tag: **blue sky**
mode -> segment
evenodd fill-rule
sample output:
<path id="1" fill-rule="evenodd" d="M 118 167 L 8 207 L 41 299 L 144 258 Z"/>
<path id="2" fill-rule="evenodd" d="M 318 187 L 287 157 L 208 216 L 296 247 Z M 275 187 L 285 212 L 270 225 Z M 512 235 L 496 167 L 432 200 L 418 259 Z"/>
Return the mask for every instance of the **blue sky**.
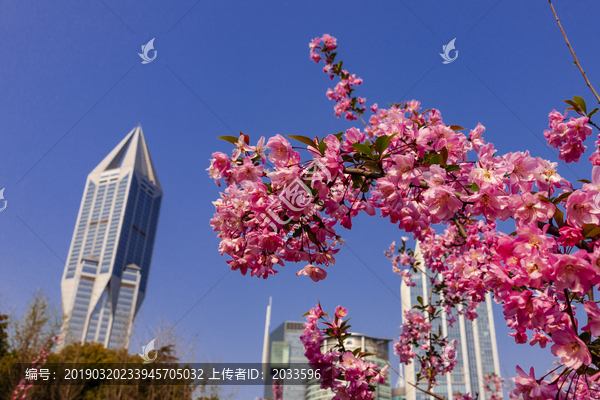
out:
<path id="1" fill-rule="evenodd" d="M 231 145 L 215 138 L 241 130 L 255 140 L 277 134 L 324 135 L 359 125 L 333 117 L 333 104 L 324 94 L 333 84 L 309 58 L 308 41 L 326 32 L 338 38 L 338 59 L 365 81 L 357 94 L 381 105 L 415 98 L 426 108 L 439 108 L 446 123 L 472 128 L 480 121 L 487 129 L 485 136 L 501 152 L 530 150 L 532 154 L 556 161 L 556 152 L 541 142 L 551 109 L 565 110 L 562 100 L 578 95 L 595 103 L 567 49 L 547 2 L 485 1 L 440 2 L 422 1 L 339 2 L 291 1 L 236 2 L 215 0 L 124 2 L 94 0 L 90 2 L 3 2 L 0 18 L 0 129 L 0 184 L 9 206 L 0 215 L 0 294 L 19 314 L 35 289 L 43 288 L 57 306 L 60 302 L 60 281 L 87 175 L 132 128 L 141 122 L 164 190 L 163 201 L 147 295 L 138 318 L 134 345 L 148 338 L 161 317 L 198 339 L 198 356 L 231 362 L 257 362 L 261 357 L 265 310 L 269 296 L 273 297 L 272 328 L 285 320 L 296 320 L 319 300 L 329 310 L 341 303 L 349 309 L 355 330 L 381 337 L 396 338 L 400 321 L 399 281 L 382 251 L 404 234 L 380 217 L 355 219 L 353 231 L 340 230 L 347 243 L 325 281 L 317 283 L 293 275 L 304 265 L 289 265 L 266 281 L 230 272 L 217 250 L 218 240 L 208 224 L 219 190 L 205 173 L 212 151 L 231 152 Z M 600 84 L 599 57 L 594 40 L 600 33 L 598 4 L 589 0 L 572 4 L 560 1 L 554 4 L 589 79 Z M 545 371 L 551 364 L 550 352 L 515 345 L 504 324 L 500 306 L 494 307 L 501 363 L 513 376 L 516 363 Z M 589 162 L 567 167 L 561 162 L 559 172 L 570 180 L 589 178 Z M 442 65 L 442 46 L 454 38 L 459 55 L 454 63 Z M 141 65 L 140 47 L 155 37 L 156 61 Z M 256 386 L 240 389 L 240 399 L 263 394 Z"/>

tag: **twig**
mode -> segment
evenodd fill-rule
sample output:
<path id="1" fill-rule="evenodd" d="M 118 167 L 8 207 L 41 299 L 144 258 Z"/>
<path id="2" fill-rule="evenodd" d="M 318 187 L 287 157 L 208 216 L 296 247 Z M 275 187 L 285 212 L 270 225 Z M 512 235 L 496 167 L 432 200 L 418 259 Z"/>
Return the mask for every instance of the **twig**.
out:
<path id="1" fill-rule="evenodd" d="M 575 334 L 577 334 L 577 325 L 576 325 L 572 309 L 569 297 L 569 294 L 567 289 L 564 289 L 564 293 L 566 298 L 567 306 L 567 310 L 570 317 L 571 322 L 573 326 L 573 330 L 575 331 Z"/>
<path id="2" fill-rule="evenodd" d="M 574 58 L 576 64 L 583 76 L 588 86 L 591 90 L 595 96 L 600 104 L 600 97 L 597 93 L 588 79 L 585 72 L 582 68 L 574 51 L 569 42 L 565 32 L 554 9 L 553 5 L 551 0 L 549 0 L 550 6 L 557 22 L 560 29 L 565 39 L 566 43 Z"/>

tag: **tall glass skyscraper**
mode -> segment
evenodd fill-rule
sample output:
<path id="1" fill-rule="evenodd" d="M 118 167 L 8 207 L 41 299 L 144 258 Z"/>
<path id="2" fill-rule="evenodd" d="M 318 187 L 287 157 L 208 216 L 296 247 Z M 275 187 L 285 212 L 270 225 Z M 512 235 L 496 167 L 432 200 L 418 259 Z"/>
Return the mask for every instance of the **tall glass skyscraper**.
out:
<path id="1" fill-rule="evenodd" d="M 133 321 L 145 297 L 161 202 L 163 193 L 141 127 L 132 130 L 88 176 L 61 284 L 63 311 L 67 318 L 63 326 L 61 346 L 75 342 L 99 342 L 109 348 L 127 348 Z"/>
<path id="2" fill-rule="evenodd" d="M 450 327 L 444 312 L 442 318 L 434 321 L 432 331 L 436 333 L 441 326 L 443 336 L 447 335 L 449 340 L 456 339 L 457 364 L 451 373 L 438 377 L 438 386 L 434 387 L 434 393 L 447 398 L 452 399 L 454 392 L 469 393 L 473 396 L 477 391 L 482 399 L 487 399 L 484 387 L 484 375 L 494 373 L 500 377 L 500 372 L 491 297 L 488 292 L 485 302 L 480 303 L 477 309 L 478 318 L 473 321 L 468 321 L 462 315 L 458 317 L 456 322 Z M 413 274 L 412 279 L 416 286 L 410 288 L 403 281 L 401 285 L 402 313 L 402 319 L 405 323 L 404 311 L 417 304 L 417 296 L 421 297 L 425 304 L 429 299 L 430 283 L 423 272 Z M 408 382 L 415 384 L 416 374 L 420 368 L 416 359 L 412 364 L 404 366 L 404 376 Z M 434 398 L 407 385 L 406 390 L 406 400 L 427 400 Z M 415 258 L 421 265 L 425 264 L 417 242 L 415 253 Z M 424 352 L 418 348 L 413 350 L 419 355 Z M 427 385 L 421 382 L 420 386 L 426 389 Z M 440 298 L 434 295 L 432 300 L 436 301 Z"/>

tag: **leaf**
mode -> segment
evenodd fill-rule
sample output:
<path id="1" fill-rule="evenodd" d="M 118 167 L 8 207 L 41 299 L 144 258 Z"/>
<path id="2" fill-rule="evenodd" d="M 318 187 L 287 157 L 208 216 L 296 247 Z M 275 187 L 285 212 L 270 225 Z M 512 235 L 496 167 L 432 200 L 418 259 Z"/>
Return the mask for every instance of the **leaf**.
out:
<path id="1" fill-rule="evenodd" d="M 437 154 L 432 157 L 431 158 L 429 161 L 430 164 L 441 164 L 443 160 L 442 161 L 442 156 L 439 154 Z"/>
<path id="2" fill-rule="evenodd" d="M 285 135 L 288 137 L 296 140 L 314 148 L 318 150 L 319 150 L 318 146 L 316 145 L 314 141 L 309 138 L 305 136 L 299 135 Z"/>
<path id="3" fill-rule="evenodd" d="M 320 151 L 321 155 L 324 155 L 327 147 L 326 143 L 323 141 L 322 140 L 319 144 L 318 149 Z"/>
<path id="4" fill-rule="evenodd" d="M 378 164 L 373 161 L 365 161 L 365 166 L 372 170 L 376 172 L 382 172 L 382 170 L 379 166 Z"/>
<path id="5" fill-rule="evenodd" d="M 587 109 L 585 101 L 582 97 L 576 96 L 574 96 L 573 99 L 579 106 L 584 113 L 587 114 Z"/>
<path id="6" fill-rule="evenodd" d="M 541 201 L 546 202 L 551 202 L 547 197 L 540 195 L 538 196 Z"/>
<path id="7" fill-rule="evenodd" d="M 564 213 L 558 208 L 556 208 L 555 212 L 553 217 L 557 224 L 559 228 L 562 228 L 564 225 Z"/>
<path id="8" fill-rule="evenodd" d="M 573 193 L 574 192 L 564 192 L 566 193 L 562 193 L 560 196 L 559 195 L 555 201 L 555 205 L 556 204 L 560 202 L 565 199 Z"/>
<path id="9" fill-rule="evenodd" d="M 447 165 L 441 166 L 446 169 L 447 172 L 452 172 L 461 170 L 461 167 L 459 165 L 455 165 L 456 164 L 452 165 Z"/>
<path id="10" fill-rule="evenodd" d="M 597 227 L 591 231 L 586 235 L 584 236 L 587 238 L 592 238 L 597 236 L 600 235 L 600 227 Z"/>
<path id="11" fill-rule="evenodd" d="M 565 103 L 572 106 L 575 111 L 579 110 L 580 109 L 578 104 L 572 100 L 564 100 Z"/>
<path id="12" fill-rule="evenodd" d="M 354 149 L 361 153 L 369 155 L 372 155 L 372 149 L 368 146 L 363 144 L 357 143 L 352 144 L 352 145 Z"/>
<path id="13" fill-rule="evenodd" d="M 306 312 L 305 314 L 303 314 L 301 318 L 305 318 L 306 316 L 310 314 L 310 311 Z"/>
<path id="14" fill-rule="evenodd" d="M 479 186 L 474 182 L 473 181 L 472 185 L 468 186 L 471 190 L 471 191 L 476 192 L 480 190 Z"/>
<path id="15" fill-rule="evenodd" d="M 590 184 L 591 182 L 591 181 L 584 179 L 580 179 L 576 181 L 578 182 Z"/>
<path id="16" fill-rule="evenodd" d="M 417 298 L 416 298 L 418 302 L 422 305 L 423 305 L 423 300 L 421 296 L 417 296 Z"/>
<path id="17" fill-rule="evenodd" d="M 440 153 L 442 160 L 441 164 L 444 165 L 448 164 L 447 163 L 448 157 L 448 149 L 447 151 L 446 147 L 443 147 L 440 152 Z"/>
<path id="18" fill-rule="evenodd" d="M 591 339 L 591 333 L 586 331 L 587 332 L 582 332 L 579 336 L 579 338 L 585 342 L 589 342 Z"/>
<path id="19" fill-rule="evenodd" d="M 596 108 L 590 112 L 587 116 L 590 118 L 597 112 L 600 110 L 599 108 Z"/>
<path id="20" fill-rule="evenodd" d="M 390 141 L 390 137 L 386 135 L 384 135 L 378 137 L 375 142 L 375 148 L 380 155 L 389 147 Z"/>
<path id="21" fill-rule="evenodd" d="M 582 228 L 582 235 L 585 237 L 596 228 L 597 228 L 597 225 L 593 224 L 585 224 Z"/>
<path id="22" fill-rule="evenodd" d="M 233 144 L 237 144 L 239 138 L 233 137 L 235 136 L 231 136 L 225 135 L 227 136 L 219 136 L 218 139 L 220 139 L 224 140 Z"/>
<path id="23" fill-rule="evenodd" d="M 308 237 L 315 245 L 319 246 L 320 244 L 316 236 L 312 231 L 308 225 L 305 225 L 304 228 L 305 232 L 306 232 Z"/>
<path id="24" fill-rule="evenodd" d="M 343 130 L 342 132 L 340 132 L 333 135 L 336 136 L 338 139 L 339 140 L 341 141 L 342 139 L 342 137 L 344 134 Z"/>
<path id="25" fill-rule="evenodd" d="M 451 126 L 447 126 L 451 129 L 455 131 L 465 130 L 466 129 L 458 125 L 449 125 Z"/>

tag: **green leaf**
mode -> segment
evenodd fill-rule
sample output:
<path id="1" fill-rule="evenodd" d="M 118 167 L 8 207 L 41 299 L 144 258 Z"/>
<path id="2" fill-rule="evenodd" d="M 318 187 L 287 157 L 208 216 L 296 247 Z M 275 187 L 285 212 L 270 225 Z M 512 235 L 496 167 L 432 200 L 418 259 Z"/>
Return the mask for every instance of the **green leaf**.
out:
<path id="1" fill-rule="evenodd" d="M 471 191 L 476 192 L 480 190 L 479 186 L 474 182 L 473 181 L 472 185 L 468 186 L 471 190 Z"/>
<path id="2" fill-rule="evenodd" d="M 590 112 L 587 116 L 590 118 L 597 112 L 600 110 L 599 108 L 596 108 Z"/>
<path id="3" fill-rule="evenodd" d="M 576 96 L 574 96 L 573 99 L 579 106 L 584 113 L 587 114 L 587 109 L 585 101 L 582 97 Z"/>
<path id="4" fill-rule="evenodd" d="M 296 140 L 301 142 L 318 150 L 320 150 L 319 149 L 313 140 L 305 136 L 299 135 L 285 135 L 288 137 Z"/>
<path id="5" fill-rule="evenodd" d="M 559 195 L 555 201 L 555 205 L 556 204 L 560 202 L 565 199 L 573 193 L 574 192 L 564 192 L 566 193 L 562 193 L 560 196 Z"/>
<path id="6" fill-rule="evenodd" d="M 390 137 L 386 135 L 385 135 L 377 137 L 375 143 L 375 148 L 379 154 L 382 154 L 389 147 L 390 141 Z"/>
<path id="7" fill-rule="evenodd" d="M 551 202 L 547 197 L 540 195 L 538 196 L 541 201 L 546 202 Z"/>
<path id="8" fill-rule="evenodd" d="M 591 339 L 591 333 L 586 331 L 587 332 L 582 332 L 579 336 L 579 338 L 585 342 L 589 342 Z"/>
<path id="9" fill-rule="evenodd" d="M 342 137 L 344 134 L 343 130 L 342 132 L 340 132 L 333 135 L 336 136 L 338 139 L 339 140 L 341 141 L 342 139 Z"/>
<path id="10" fill-rule="evenodd" d="M 321 155 L 324 155 L 327 147 L 326 143 L 322 140 L 319 144 L 318 149 L 320 151 Z"/>
<path id="11" fill-rule="evenodd" d="M 600 235 L 600 227 L 597 227 L 593 229 L 585 235 L 585 238 L 592 238 L 597 236 Z"/>
<path id="12" fill-rule="evenodd" d="M 227 136 L 219 136 L 218 139 L 220 139 L 224 140 L 233 144 L 237 144 L 239 138 L 233 137 L 235 136 L 231 136 L 225 135 Z"/>
<path id="13" fill-rule="evenodd" d="M 553 217 L 557 224 L 559 228 L 562 228 L 564 225 L 564 213 L 558 208 L 556 208 L 555 212 Z"/>
<path id="14" fill-rule="evenodd" d="M 576 181 L 578 182 L 590 184 L 592 182 L 586 179 L 580 179 Z"/>
<path id="15" fill-rule="evenodd" d="M 440 152 L 440 153 L 442 160 L 441 164 L 444 165 L 448 164 L 447 163 L 448 157 L 448 149 L 447 151 L 446 147 L 443 147 Z"/>
<path id="16" fill-rule="evenodd" d="M 365 166 L 372 170 L 376 172 L 382 172 L 382 170 L 379 166 L 378 164 L 373 161 L 365 161 Z"/>
<path id="17" fill-rule="evenodd" d="M 417 296 L 417 298 L 416 298 L 418 302 L 422 305 L 423 305 L 423 300 L 421 296 Z"/>
<path id="18" fill-rule="evenodd" d="M 585 237 L 596 228 L 597 228 L 597 225 L 593 224 L 585 224 L 582 228 L 582 235 Z"/>
<path id="19" fill-rule="evenodd" d="M 459 165 L 455 165 L 456 164 L 452 165 L 447 165 L 441 166 L 446 169 L 447 172 L 452 172 L 461 170 L 461 167 Z"/>
<path id="20" fill-rule="evenodd" d="M 441 155 L 439 154 L 437 154 L 432 157 L 431 158 L 429 161 L 430 164 L 441 164 L 443 160 Z"/>
<path id="21" fill-rule="evenodd" d="M 305 314 L 303 314 L 301 318 L 304 318 L 310 314 L 310 311 L 306 312 Z"/>
<path id="22" fill-rule="evenodd" d="M 565 103 L 572 106 L 575 111 L 579 110 L 579 105 L 577 103 L 572 100 L 564 100 Z"/>
<path id="23" fill-rule="evenodd" d="M 352 143 L 353 148 L 359 152 L 368 155 L 372 155 L 372 150 L 369 146 L 362 144 L 358 143 L 354 143 L 353 145 Z"/>

